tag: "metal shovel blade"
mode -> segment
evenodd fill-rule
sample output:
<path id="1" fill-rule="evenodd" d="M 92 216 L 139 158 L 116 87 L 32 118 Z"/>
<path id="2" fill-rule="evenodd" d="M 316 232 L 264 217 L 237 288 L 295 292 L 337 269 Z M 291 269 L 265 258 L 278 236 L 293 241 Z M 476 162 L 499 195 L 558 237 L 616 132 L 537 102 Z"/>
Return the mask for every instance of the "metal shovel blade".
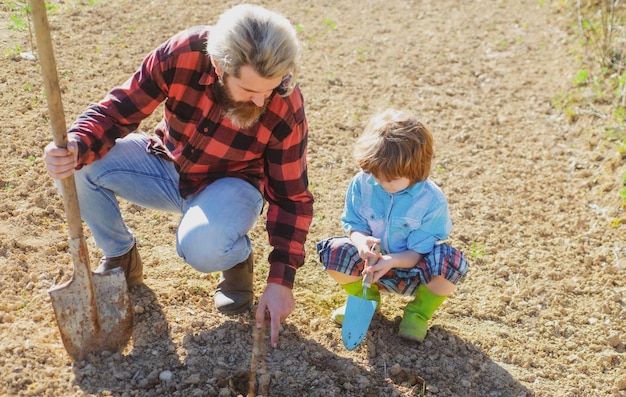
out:
<path id="1" fill-rule="evenodd" d="M 366 294 L 371 285 L 372 279 L 372 273 L 367 273 L 363 280 L 363 294 L 362 298 L 348 294 L 344 319 L 342 326 L 342 339 L 345 347 L 349 350 L 355 349 L 361 342 L 364 339 L 377 306 L 379 302 L 366 299 Z M 374 244 L 369 250 L 379 256 L 382 250 L 379 244 Z M 368 261 L 370 266 L 375 265 L 379 258 L 377 257 Z"/>
<path id="2" fill-rule="evenodd" d="M 342 339 L 346 349 L 351 350 L 355 349 L 361 342 L 364 338 L 366 334 L 376 309 L 378 302 L 369 300 L 348 294 L 344 319 L 342 326 Z"/>
<path id="3" fill-rule="evenodd" d="M 99 351 L 117 351 L 123 348 L 129 341 L 132 334 L 133 324 L 133 311 L 124 274 L 121 268 L 116 268 L 105 273 L 93 273 L 89 270 L 88 263 L 84 261 L 87 254 L 84 238 L 70 240 L 70 247 L 74 261 L 74 273 L 72 278 L 67 282 L 50 290 L 49 293 L 63 344 L 70 357 L 75 360 L 80 360 L 88 354 Z"/>
<path id="4" fill-rule="evenodd" d="M 91 273 L 89 262 L 89 256 L 82 232 L 82 223 L 74 177 L 70 176 L 61 181 L 64 205 L 68 224 L 70 250 L 74 266 L 73 277 L 67 282 L 50 290 L 49 293 L 63 343 L 68 353 L 76 361 L 90 353 L 102 350 L 114 351 L 127 344 L 132 333 L 133 319 L 132 307 L 125 278 L 121 269 L 100 274 Z M 67 147 L 67 133 L 57 73 L 44 0 L 29 0 L 36 37 L 39 56 L 52 127 L 54 141 L 57 147 Z"/>

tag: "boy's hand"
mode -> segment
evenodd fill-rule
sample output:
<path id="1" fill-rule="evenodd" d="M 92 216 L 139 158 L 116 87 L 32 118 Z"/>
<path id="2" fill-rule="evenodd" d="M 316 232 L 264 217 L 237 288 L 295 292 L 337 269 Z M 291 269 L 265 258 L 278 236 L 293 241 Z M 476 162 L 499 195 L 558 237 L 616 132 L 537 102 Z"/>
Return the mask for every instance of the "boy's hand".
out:
<path id="1" fill-rule="evenodd" d="M 372 273 L 372 283 L 376 282 L 384 275 L 388 272 L 394 267 L 392 259 L 390 255 L 380 255 L 379 259 L 373 266 L 366 266 L 363 272 Z"/>
<path id="2" fill-rule="evenodd" d="M 369 249 L 366 254 L 367 256 L 366 260 L 368 268 L 369 267 L 374 266 L 377 262 L 382 256 L 381 252 L 381 248 L 379 243 L 373 243 L 369 248 Z"/>
<path id="3" fill-rule="evenodd" d="M 368 267 L 368 272 L 373 272 L 373 282 L 375 282 L 392 269 L 397 268 L 411 268 L 417 265 L 422 258 L 424 256 L 412 250 L 408 250 L 403 252 L 391 254 L 381 255 L 380 259 L 375 265 Z"/>
<path id="4" fill-rule="evenodd" d="M 365 260 L 365 264 L 363 272 L 365 276 L 364 280 L 366 280 L 369 288 L 369 285 L 372 279 L 371 276 L 368 281 L 367 275 L 370 273 L 372 267 L 376 264 L 381 257 L 381 249 L 379 243 L 374 243 L 370 248 L 366 254 L 367 258 Z M 367 283 L 364 281 L 364 286 Z"/>
<path id="5" fill-rule="evenodd" d="M 359 254 L 363 260 L 367 262 L 368 265 L 373 265 L 381 256 L 380 252 L 376 252 L 372 250 L 373 247 L 377 245 L 378 244 L 372 244 L 372 245 L 366 248 L 364 248 L 362 255 L 360 251 L 359 250 Z"/>
<path id="6" fill-rule="evenodd" d="M 350 238 L 353 243 L 357 248 L 360 258 L 367 262 L 371 258 L 376 258 L 379 256 L 371 251 L 373 246 L 380 243 L 380 239 L 367 235 L 362 234 L 359 232 L 355 232 L 351 234 Z"/>

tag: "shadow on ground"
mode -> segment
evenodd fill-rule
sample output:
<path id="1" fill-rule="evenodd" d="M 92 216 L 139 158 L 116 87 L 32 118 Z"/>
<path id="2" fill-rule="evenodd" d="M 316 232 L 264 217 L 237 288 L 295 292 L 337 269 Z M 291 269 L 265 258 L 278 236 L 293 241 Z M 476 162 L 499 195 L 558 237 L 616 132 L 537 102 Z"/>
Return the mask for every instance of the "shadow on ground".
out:
<path id="1" fill-rule="evenodd" d="M 401 317 L 390 320 L 377 314 L 373 320 L 366 340 L 361 348 L 368 349 L 368 356 L 373 357 L 370 361 L 370 372 L 374 378 L 391 378 L 395 387 L 403 394 L 413 384 L 416 376 L 424 380 L 427 390 L 426 395 L 465 397 L 476 396 L 490 396 L 525 397 L 534 396 L 533 392 L 520 383 L 506 370 L 486 355 L 476 346 L 463 340 L 445 329 L 436 325 L 430 328 L 426 341 L 420 344 L 404 340 L 396 336 Z M 369 351 L 374 350 L 375 354 Z"/>
<path id="2" fill-rule="evenodd" d="M 230 319 L 218 326 L 185 333 L 181 346 L 177 347 L 170 335 L 170 327 L 154 292 L 146 286 L 138 286 L 131 291 L 134 306 L 140 308 L 136 314 L 132 348 L 128 354 L 99 353 L 74 364 L 75 382 L 84 393 L 119 396 L 234 396 L 259 395 L 277 397 L 308 396 L 312 397 L 335 396 L 419 396 L 424 395 L 452 396 L 532 396 L 533 394 L 474 346 L 436 326 L 431 329 L 427 344 L 410 344 L 394 336 L 399 319 L 389 320 L 378 315 L 374 317 L 367 337 L 357 349 L 366 349 L 367 363 L 338 355 L 345 353 L 339 328 L 325 335 L 326 340 L 316 341 L 304 337 L 295 326 L 288 324 L 283 327 L 279 349 L 269 348 L 269 330 L 255 331 L 251 313 Z"/>

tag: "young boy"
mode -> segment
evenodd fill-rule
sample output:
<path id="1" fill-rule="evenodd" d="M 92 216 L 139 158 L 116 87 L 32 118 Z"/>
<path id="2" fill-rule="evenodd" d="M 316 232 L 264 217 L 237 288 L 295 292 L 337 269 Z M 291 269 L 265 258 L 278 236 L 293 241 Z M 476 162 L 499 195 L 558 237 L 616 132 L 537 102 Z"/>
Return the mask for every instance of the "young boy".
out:
<path id="1" fill-rule="evenodd" d="M 428 178 L 433 154 L 433 137 L 429 130 L 411 114 L 405 111 L 390 109 L 379 114 L 372 119 L 357 142 L 354 154 L 361 171 L 352 179 L 348 187 L 342 219 L 344 229 L 349 237 L 330 237 L 316 244 L 320 259 L 328 273 L 350 295 L 363 296 L 362 278 L 364 273 L 373 273 L 373 284 L 366 292 L 366 299 L 380 301 L 380 290 L 401 295 L 414 296 L 414 300 L 406 305 L 398 333 L 403 338 L 421 342 L 426 338 L 429 321 L 437 308 L 455 289 L 457 284 L 466 273 L 468 264 L 460 251 L 438 241 L 448 237 L 452 227 L 446 198 L 438 186 Z M 332 319 L 341 325 L 345 312 L 345 305 L 332 312 Z M 369 250 L 375 244 L 380 244 L 383 252 L 378 256 Z"/>

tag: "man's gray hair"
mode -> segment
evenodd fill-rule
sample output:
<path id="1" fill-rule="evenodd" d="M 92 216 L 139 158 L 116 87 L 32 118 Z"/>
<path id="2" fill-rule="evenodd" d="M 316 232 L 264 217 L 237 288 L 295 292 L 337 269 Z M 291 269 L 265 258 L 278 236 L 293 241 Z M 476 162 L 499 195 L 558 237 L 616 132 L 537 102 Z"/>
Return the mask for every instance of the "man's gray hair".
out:
<path id="1" fill-rule="evenodd" d="M 278 88 L 279 95 L 287 96 L 292 92 L 296 83 L 297 67 L 296 63 L 300 54 L 300 45 L 294 28 L 288 20 L 281 15 L 256 5 L 242 4 L 229 9 L 220 16 L 216 24 L 211 27 L 207 44 L 208 53 L 226 73 L 238 78 L 240 74 L 240 68 L 247 65 L 251 67 L 264 78 L 271 79 L 280 77 L 284 80 Z"/>

